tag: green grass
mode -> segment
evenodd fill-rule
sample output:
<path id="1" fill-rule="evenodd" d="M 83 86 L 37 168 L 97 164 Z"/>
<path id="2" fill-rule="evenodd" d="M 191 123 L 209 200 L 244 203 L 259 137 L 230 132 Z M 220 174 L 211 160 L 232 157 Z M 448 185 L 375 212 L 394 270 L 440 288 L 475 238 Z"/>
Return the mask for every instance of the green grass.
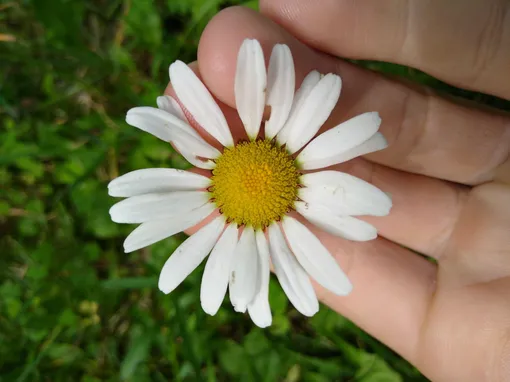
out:
<path id="1" fill-rule="evenodd" d="M 265 331 L 255 327 L 245 315 L 235 314 L 227 302 L 215 317 L 209 317 L 200 309 L 199 290 L 202 268 L 195 272 L 169 297 L 157 291 L 157 277 L 163 263 L 184 238 L 182 234 L 130 255 L 122 253 L 122 241 L 133 227 L 111 223 L 107 210 L 115 201 L 106 194 L 107 181 L 134 168 L 187 166 L 168 145 L 124 124 L 125 111 L 136 105 L 152 105 L 167 83 L 167 67 L 173 59 L 193 60 L 201 30 L 216 12 L 235 1 L 203 0 L 116 1 L 26 0 L 0 2 L 0 233 L 0 381 L 229 381 L 357 381 L 368 382 L 425 381 L 424 377 L 400 357 L 342 317 L 323 307 L 313 319 L 304 319 L 290 306 L 279 286 L 272 279 L 270 300 L 274 311 L 274 325 Z M 364 63 L 372 68 L 402 75 L 456 93 L 453 89 L 408 68 L 376 63 Z"/>

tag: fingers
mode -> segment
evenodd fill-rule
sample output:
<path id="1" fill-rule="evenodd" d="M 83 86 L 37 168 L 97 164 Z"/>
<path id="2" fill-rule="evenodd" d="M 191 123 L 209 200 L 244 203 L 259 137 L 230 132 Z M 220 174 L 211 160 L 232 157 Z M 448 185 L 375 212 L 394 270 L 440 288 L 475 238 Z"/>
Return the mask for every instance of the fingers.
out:
<path id="1" fill-rule="evenodd" d="M 388 1 L 370 0 L 361 1 L 343 0 L 262 0 L 260 6 L 262 12 L 276 21 L 303 41 L 320 50 L 338 56 L 394 62 L 417 68 L 457 86 L 481 91 L 510 99 L 510 79 L 508 72 L 510 65 L 510 3 L 506 0 L 453 0 L 449 1 L 395 0 Z"/>
<path id="2" fill-rule="evenodd" d="M 337 72 L 343 79 L 343 88 L 339 103 L 326 124 L 331 127 L 355 115 L 369 111 L 379 111 L 383 121 L 381 130 L 390 143 L 390 148 L 370 156 L 371 160 L 399 169 L 467 184 L 476 184 L 494 179 L 497 172 L 501 179 L 510 181 L 510 173 L 496 170 L 510 161 L 510 117 L 493 114 L 459 105 L 438 97 L 415 90 L 308 48 L 278 26 L 257 13 L 243 8 L 236 7 L 224 10 L 210 22 L 202 37 L 198 52 L 200 71 L 205 82 L 220 100 L 231 106 L 235 105 L 233 90 L 237 52 L 242 40 L 248 37 L 255 37 L 261 41 L 267 58 L 273 45 L 278 42 L 286 43 L 291 48 L 296 66 L 297 85 L 309 71 L 316 69 L 324 73 Z"/>

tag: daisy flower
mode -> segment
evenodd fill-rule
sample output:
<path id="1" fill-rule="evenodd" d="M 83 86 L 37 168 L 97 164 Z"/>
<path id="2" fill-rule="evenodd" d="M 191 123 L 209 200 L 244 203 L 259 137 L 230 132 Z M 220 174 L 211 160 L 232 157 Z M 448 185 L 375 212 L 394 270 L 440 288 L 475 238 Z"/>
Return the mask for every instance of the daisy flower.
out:
<path id="1" fill-rule="evenodd" d="M 373 226 L 355 216 L 366 215 L 381 216 L 389 214 L 392 203 L 387 195 L 369 183 L 343 172 L 327 170 L 316 171 L 386 147 L 386 140 L 378 131 L 381 122 L 378 113 L 370 112 L 357 116 L 315 137 L 337 103 L 341 88 L 341 78 L 334 74 L 322 75 L 316 71 L 309 72 L 296 93 L 294 65 L 290 49 L 285 44 L 274 45 L 267 70 L 259 41 L 247 39 L 242 43 L 238 55 L 235 82 L 236 107 L 248 138 L 235 142 L 223 113 L 206 87 L 185 63 L 177 61 L 169 67 L 170 80 L 179 102 L 168 96 L 157 97 L 158 108 L 137 107 L 127 111 L 127 123 L 172 144 L 192 165 L 209 171 L 210 176 L 169 168 L 142 169 L 131 172 L 111 181 L 108 187 L 110 196 L 127 197 L 109 210 L 112 220 L 119 223 L 141 223 L 124 241 L 125 252 L 135 251 L 188 229 L 204 221 L 203 226 L 179 246 L 164 264 L 159 279 L 159 290 L 169 294 L 209 255 L 203 276 L 200 295 L 201 305 L 206 313 L 213 315 L 218 311 L 228 288 L 231 302 L 237 312 L 248 312 L 254 323 L 261 327 L 270 326 L 272 318 L 268 298 L 270 263 L 292 305 L 305 316 L 312 316 L 318 311 L 319 305 L 310 278 L 337 295 L 347 295 L 352 289 L 351 283 L 322 243 L 302 222 L 289 214 L 294 211 L 322 230 L 349 240 L 364 241 L 376 238 L 377 232 Z M 219 150 L 208 143 L 188 122 L 187 114 L 223 147 Z M 265 107 L 270 107 L 270 118 L 264 119 Z"/>

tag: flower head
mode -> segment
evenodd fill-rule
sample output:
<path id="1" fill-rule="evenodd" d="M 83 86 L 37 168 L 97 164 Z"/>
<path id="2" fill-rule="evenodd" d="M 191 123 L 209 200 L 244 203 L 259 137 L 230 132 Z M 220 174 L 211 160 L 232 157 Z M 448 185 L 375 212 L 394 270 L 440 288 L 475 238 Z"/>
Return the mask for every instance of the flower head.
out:
<path id="1" fill-rule="evenodd" d="M 296 212 L 316 226 L 331 234 L 355 241 L 371 240 L 377 236 L 376 228 L 354 216 L 365 215 L 383 216 L 389 213 L 392 203 L 387 195 L 369 183 L 345 173 L 328 170 L 312 172 L 387 147 L 387 142 L 378 131 L 381 121 L 377 113 L 366 113 L 353 118 L 315 137 L 337 103 L 341 88 L 341 78 L 334 74 L 322 75 L 315 71 L 308 74 L 296 93 L 293 59 L 288 46 L 279 44 L 273 48 L 267 71 L 261 46 L 256 40 L 244 40 L 239 52 L 235 80 L 236 106 L 246 131 L 247 139 L 234 139 L 222 112 L 205 86 L 188 66 L 178 60 L 170 66 L 170 79 L 179 101 L 167 96 L 157 97 L 158 108 L 138 107 L 128 111 L 126 119 L 128 123 L 172 144 L 192 165 L 210 171 L 210 177 L 186 171 L 166 168 L 137 170 L 113 180 L 108 186 L 110 195 L 128 198 L 112 206 L 110 213 L 113 220 L 120 223 L 141 223 L 125 240 L 124 249 L 129 252 L 145 247 L 205 221 L 204 225 L 178 247 L 166 262 L 160 274 L 159 287 L 164 293 L 170 293 L 208 256 L 201 287 L 201 304 L 206 313 L 213 315 L 218 311 L 228 287 L 231 301 L 236 311 L 249 313 L 256 325 L 263 327 L 271 325 L 271 313 L 268 301 L 270 262 L 283 289 L 296 309 L 308 316 L 315 314 L 319 305 L 309 277 L 339 296 L 351 292 L 351 283 L 322 243 L 305 225 L 288 213 Z M 220 151 L 211 145 L 191 126 L 181 105 L 194 120 L 223 147 Z M 266 106 L 272 108 L 268 119 L 263 118 Z"/>

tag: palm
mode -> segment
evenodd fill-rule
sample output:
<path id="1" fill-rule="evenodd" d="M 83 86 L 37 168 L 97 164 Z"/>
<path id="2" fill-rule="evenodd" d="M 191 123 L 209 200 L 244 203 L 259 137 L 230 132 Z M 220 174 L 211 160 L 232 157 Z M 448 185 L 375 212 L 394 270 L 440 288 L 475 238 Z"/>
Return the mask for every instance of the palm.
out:
<path id="1" fill-rule="evenodd" d="M 426 370 L 433 370 L 440 380 L 455 380 L 460 373 L 470 373 L 465 376 L 475 380 L 502 381 L 509 378 L 508 362 L 510 354 L 510 337 L 508 316 L 510 318 L 510 291 L 509 247 L 508 232 L 510 232 L 510 193 L 508 187 L 495 184 L 489 184 L 473 188 L 466 197 L 463 209 L 454 230 L 445 245 L 438 262 L 437 287 L 428 305 L 424 322 L 420 329 L 421 337 L 416 356 L 416 362 Z M 501 207 L 507 205 L 506 211 L 502 211 Z"/>
<path id="2" fill-rule="evenodd" d="M 394 207 L 389 217 L 369 219 L 379 230 L 380 238 L 366 243 L 353 243 L 315 231 L 353 281 L 354 291 L 347 297 L 340 298 L 316 286 L 321 300 L 377 337 L 415 364 L 431 379 L 441 381 L 501 381 L 510 379 L 510 138 L 510 116 L 463 106 L 350 65 L 332 56 L 392 61 L 419 68 L 453 84 L 510 99 L 510 49 L 501 41 L 510 41 L 510 31 L 502 16 L 507 0 L 478 0 L 413 2 L 273 0 L 260 1 L 262 12 L 290 31 L 254 12 L 238 7 L 221 12 L 209 25 L 200 42 L 198 66 L 202 79 L 224 105 L 225 112 L 235 127 L 233 83 L 237 50 L 244 37 L 258 38 L 267 49 L 279 41 L 289 45 L 293 52 L 298 80 L 311 70 L 339 73 L 344 81 L 340 102 L 330 118 L 330 126 L 362 112 L 379 111 L 383 120 L 382 131 L 390 143 L 388 150 L 337 167 L 369 181 L 393 195 Z M 437 264 L 419 256 L 415 252 L 437 259 Z M 301 40 L 329 55 L 310 49 Z"/>

